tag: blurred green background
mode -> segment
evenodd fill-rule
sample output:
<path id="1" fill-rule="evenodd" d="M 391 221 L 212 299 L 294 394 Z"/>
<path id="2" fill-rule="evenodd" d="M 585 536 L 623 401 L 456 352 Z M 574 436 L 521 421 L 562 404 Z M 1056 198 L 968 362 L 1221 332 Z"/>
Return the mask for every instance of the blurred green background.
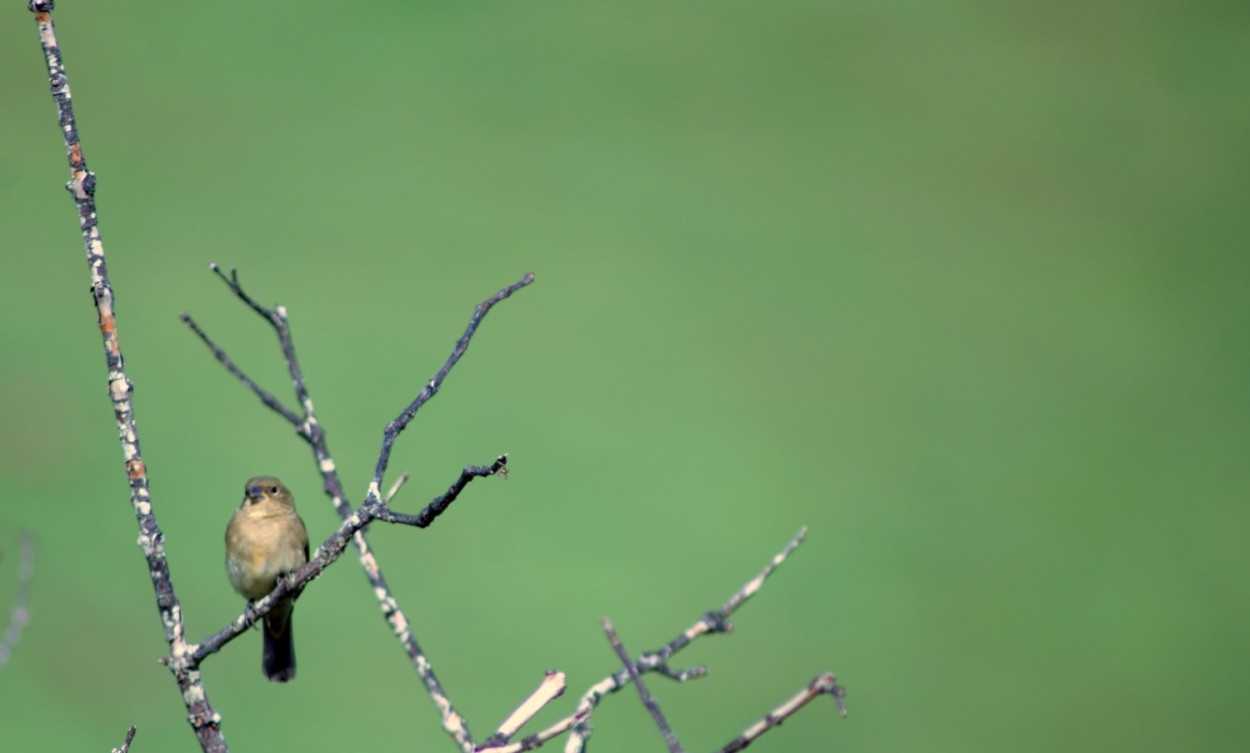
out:
<path id="1" fill-rule="evenodd" d="M 413 511 L 452 481 L 461 466 L 512 453 L 511 479 L 480 481 L 429 531 L 373 527 L 379 559 L 448 691 L 483 738 L 551 666 L 568 672 L 570 693 L 539 719 L 550 723 L 616 663 L 597 622 L 609 614 L 635 653 L 660 645 L 742 584 L 805 523 L 810 539 L 736 620 L 737 632 L 698 643 L 680 658 L 712 669 L 698 684 L 651 683 L 688 750 L 716 748 L 825 668 L 849 688 L 847 720 L 824 698 L 757 744 L 758 751 L 1244 750 L 1250 535 L 1249 257 L 1250 7 L 1243 3 L 796 2 L 103 4 L 65 0 L 55 14 L 97 197 L 153 495 L 192 640 L 218 629 L 242 608 L 222 572 L 222 533 L 248 475 L 274 472 L 292 487 L 315 540 L 335 527 L 307 449 L 219 367 L 176 317 L 189 309 L 247 371 L 285 398 L 288 385 L 273 335 L 206 270 L 210 260 L 235 267 L 258 299 L 288 306 L 309 385 L 351 495 L 361 499 L 384 426 L 441 364 L 477 302 L 530 270 L 539 280 L 491 314 L 465 360 L 400 441 L 391 468 L 415 476 L 396 507 Z M 39 545 L 31 625 L 0 680 L 0 728 L 5 749 L 108 750 L 136 723 L 136 751 L 195 751 L 173 680 L 156 661 L 165 649 L 127 495 L 65 162 L 33 20 L 18 0 L 0 12 L 0 242 L 5 250 L 0 292 L 1 541 L 0 614 L 11 604 L 19 531 L 33 530 Z M 263 682 L 255 632 L 204 666 L 206 684 L 234 750 L 453 750 L 353 560 L 343 561 L 305 593 L 298 610 L 299 680 L 284 688 Z M 607 701 L 596 716 L 596 753 L 663 749 L 633 691 Z"/>

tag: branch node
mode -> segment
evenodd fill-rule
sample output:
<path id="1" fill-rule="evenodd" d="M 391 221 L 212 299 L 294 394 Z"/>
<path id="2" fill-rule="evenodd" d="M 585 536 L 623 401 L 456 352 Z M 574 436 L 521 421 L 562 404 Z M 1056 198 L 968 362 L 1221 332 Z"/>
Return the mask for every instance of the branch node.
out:
<path id="1" fill-rule="evenodd" d="M 676 737 L 666 720 L 658 703 L 643 682 L 634 661 L 627 652 L 611 620 L 605 617 L 601 622 L 601 626 L 612 647 L 625 667 L 640 696 L 642 703 L 651 715 L 664 738 L 670 753 L 684 753 L 684 749 Z"/>
<path id="2" fill-rule="evenodd" d="M 734 628 L 733 624 L 728 621 L 727 616 L 723 611 L 717 610 L 713 610 L 704 614 L 702 619 L 707 626 L 706 631 L 709 634 L 713 634 L 722 633 L 727 634 L 733 632 Z"/>
<path id="3" fill-rule="evenodd" d="M 654 670 L 656 673 L 680 683 L 690 680 L 697 679 L 707 676 L 708 670 L 705 665 L 698 665 L 685 669 L 675 670 L 666 663 L 661 663 L 656 666 Z"/>

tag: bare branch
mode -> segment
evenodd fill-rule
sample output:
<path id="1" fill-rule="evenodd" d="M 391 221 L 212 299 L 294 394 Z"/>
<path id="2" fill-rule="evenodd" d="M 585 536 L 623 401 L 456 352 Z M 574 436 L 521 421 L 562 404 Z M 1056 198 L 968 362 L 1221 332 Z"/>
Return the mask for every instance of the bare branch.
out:
<path id="1" fill-rule="evenodd" d="M 528 722 L 551 701 L 563 694 L 566 687 L 566 678 L 563 672 L 548 670 L 540 684 L 499 726 L 496 732 L 480 746 L 479 750 L 506 744 L 516 732 Z"/>
<path id="2" fill-rule="evenodd" d="M 112 753 L 128 753 L 131 744 L 137 731 L 135 726 L 131 726 L 128 731 L 121 747 L 112 749 Z"/>
<path id="3" fill-rule="evenodd" d="M 301 420 L 296 414 L 281 403 L 273 394 L 262 388 L 248 377 L 207 334 L 187 311 L 180 314 L 181 320 L 188 325 L 210 350 L 218 361 L 232 374 L 247 386 L 261 401 L 265 405 L 285 418 L 296 427 L 300 426 Z"/>
<path id="4" fill-rule="evenodd" d="M 664 738 L 670 753 L 684 753 L 684 749 L 676 737 L 664 716 L 657 701 L 647 688 L 610 619 L 605 617 L 600 623 L 612 647 L 623 664 L 639 694 L 644 706 L 651 715 Z"/>
<path id="5" fill-rule="evenodd" d="M 466 466 L 457 480 L 449 487 L 447 492 L 432 501 L 417 515 L 407 515 L 393 512 L 387 507 L 382 507 L 377 516 L 378 520 L 424 528 L 431 524 L 435 518 L 443 513 L 474 478 L 489 476 L 498 474 L 506 478 L 506 470 L 507 454 L 499 456 L 490 466 Z"/>
<path id="6" fill-rule="evenodd" d="M 686 669 L 680 670 L 676 670 L 666 665 L 657 666 L 653 671 L 656 673 L 678 682 L 685 682 L 692 679 L 699 679 L 707 675 L 708 671 L 706 666 L 701 665 Z"/>
<path id="7" fill-rule="evenodd" d="M 720 749 L 718 753 L 735 753 L 743 749 L 766 732 L 778 726 L 812 700 L 821 695 L 829 695 L 834 698 L 838 706 L 841 716 L 846 717 L 845 696 L 845 689 L 836 683 L 836 677 L 831 673 L 826 672 L 819 675 L 806 687 L 774 709 L 762 719 L 748 727 L 741 735 Z"/>
<path id="8" fill-rule="evenodd" d="M 727 619 L 760 590 L 764 583 L 804 540 L 807 531 L 803 527 L 791 540 L 758 574 L 739 589 L 718 609 L 710 611 L 664 646 L 655 651 L 643 654 L 631 662 L 631 669 L 638 675 L 654 672 L 678 681 L 684 681 L 704 676 L 708 670 L 701 666 L 683 670 L 672 669 L 668 663 L 674 655 L 702 636 L 732 630 Z M 519 753 L 535 749 L 563 734 L 569 733 L 565 753 L 583 753 L 592 731 L 591 718 L 598 705 L 605 697 L 622 689 L 631 682 L 633 673 L 621 668 L 593 685 L 582 696 L 574 712 L 540 732 L 517 742 L 483 749 L 482 753 Z M 844 690 L 838 685 L 836 691 L 830 691 L 843 707 Z M 778 715 L 776 709 L 769 717 Z"/>
<path id="9" fill-rule="evenodd" d="M 34 572 L 35 547 L 33 537 L 30 532 L 22 533 L 15 598 L 9 624 L 0 641 L 0 670 L 3 670 L 10 658 L 12 651 L 20 641 L 24 630 L 30 619 L 29 601 L 30 597 L 30 588 Z"/>
<path id="10" fill-rule="evenodd" d="M 371 496 L 380 497 L 379 487 L 385 474 L 392 448 L 395 440 L 425 403 L 437 393 L 446 377 L 466 351 L 478 327 L 491 308 L 534 281 L 534 274 L 527 274 L 518 281 L 504 288 L 477 306 L 464 333 L 454 346 L 452 352 L 438 372 L 424 387 L 414 400 L 386 427 L 370 492 Z"/>
<path id="11" fill-rule="evenodd" d="M 215 262 L 209 266 L 231 289 L 235 294 L 251 308 L 271 323 L 279 337 L 280 344 L 290 373 L 297 400 L 304 409 L 305 419 L 313 414 L 312 406 L 290 335 L 286 309 L 281 306 L 276 306 L 272 309 L 262 306 L 243 289 L 238 279 L 237 269 L 232 268 L 228 278 Z"/>
<path id="12" fill-rule="evenodd" d="M 163 535 L 155 518 L 146 467 L 142 457 L 132 401 L 133 385 L 126 372 L 119 340 L 113 293 L 107 270 L 94 199 L 96 176 L 88 168 L 77 131 L 69 85 L 51 16 L 53 0 L 31 0 L 28 7 L 34 14 L 49 75 L 49 80 L 71 172 L 71 180 L 67 186 L 76 205 L 86 253 L 108 372 L 109 395 L 112 403 L 130 489 L 130 501 L 140 531 L 139 544 L 144 552 L 171 655 L 178 666 L 175 675 L 192 726 L 203 750 L 209 753 L 223 753 L 228 749 L 220 730 L 220 718 L 209 702 L 198 669 L 178 663 L 186 653 L 181 605 L 176 597 L 163 544 Z"/>

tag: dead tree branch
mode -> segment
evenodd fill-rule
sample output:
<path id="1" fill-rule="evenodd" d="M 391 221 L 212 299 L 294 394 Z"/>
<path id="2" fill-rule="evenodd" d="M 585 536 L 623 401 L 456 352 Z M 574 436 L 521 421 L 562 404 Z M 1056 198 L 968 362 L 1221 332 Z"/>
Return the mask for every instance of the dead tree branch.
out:
<path id="1" fill-rule="evenodd" d="M 325 492 L 345 525 L 358 515 L 346 497 L 324 430 L 319 423 L 295 348 L 288 315 L 283 306 L 268 308 L 258 302 L 240 283 L 236 269 L 227 274 L 215 263 L 210 267 L 239 299 L 271 325 L 278 339 L 301 411 L 291 410 L 238 367 L 188 312 L 180 317 L 205 344 L 217 360 L 266 406 L 283 417 L 310 446 Z M 376 469 L 380 469 L 360 510 L 368 507 L 377 519 L 424 527 L 444 511 L 472 479 L 490 475 L 507 476 L 506 455 L 502 455 L 489 466 L 466 466 L 457 481 L 416 515 L 404 515 L 390 510 L 377 493 L 395 439 L 422 406 L 435 394 L 452 368 L 463 355 L 482 320 L 493 306 L 534 281 L 533 274 L 528 274 L 476 307 L 467 327 L 443 365 L 412 402 L 387 426 Z M 465 753 L 473 751 L 474 741 L 463 716 L 457 712 L 437 678 L 432 665 L 412 633 L 410 622 L 399 606 L 363 532 L 356 527 L 351 539 L 383 616 L 404 649 L 436 707 L 444 729 Z M 202 644 L 207 652 L 214 651 L 249 624 L 247 614 Z M 253 605 L 252 622 L 260 615 L 259 609 L 271 602 L 267 599 Z M 402 475 L 386 498 L 394 496 L 406 477 Z"/>
<path id="2" fill-rule="evenodd" d="M 131 744 L 135 736 L 137 729 L 135 726 L 131 726 L 128 731 L 121 747 L 113 748 L 111 753 L 128 753 Z"/>
<path id="3" fill-rule="evenodd" d="M 807 528 L 802 528 L 790 541 L 759 573 L 731 595 L 721 607 L 708 612 L 661 648 L 641 655 L 632 661 L 632 668 L 638 675 L 653 672 L 681 682 L 707 675 L 707 669 L 700 666 L 681 670 L 670 667 L 672 657 L 698 639 L 709 634 L 732 632 L 730 617 L 761 589 L 765 582 L 805 539 Z M 604 698 L 626 687 L 631 681 L 632 672 L 621 668 L 593 685 L 582 696 L 574 712 L 537 733 L 514 743 L 484 745 L 478 750 L 482 753 L 520 753 L 538 748 L 560 735 L 570 734 L 565 746 L 565 753 L 584 753 L 592 732 L 591 719 L 594 711 Z M 757 730 L 755 724 L 734 742 L 750 735 L 748 743 L 806 704 L 810 697 L 792 706 L 794 698 L 771 712 L 764 721 L 777 717 L 778 721 Z M 824 673 L 799 695 L 808 694 L 819 682 L 821 691 L 833 695 L 845 716 L 844 691 L 831 673 Z M 823 690 L 827 681 L 829 689 Z"/>
<path id="4" fill-rule="evenodd" d="M 309 399 L 286 326 L 285 310 L 263 308 L 239 287 L 236 274 L 225 280 L 246 303 L 269 320 L 278 332 L 304 415 L 302 419 L 249 380 L 216 348 L 213 352 L 269 406 L 291 421 L 296 421 L 301 434 L 312 444 L 328 491 L 344 523 L 323 545 L 309 563 L 221 631 L 198 644 L 187 644 L 181 603 L 177 599 L 164 546 L 164 538 L 155 516 L 146 466 L 143 460 L 132 400 L 133 384 L 127 375 L 119 341 L 113 290 L 109 281 L 94 199 L 96 176 L 88 169 L 77 131 L 69 85 L 51 16 L 52 0 L 31 0 L 29 7 L 35 17 L 71 171 L 68 188 L 76 204 L 88 262 L 109 377 L 109 387 L 131 493 L 131 503 L 140 531 L 139 543 L 144 552 L 171 654 L 164 660 L 175 676 L 192 726 L 204 752 L 223 753 L 228 749 L 220 728 L 221 718 L 209 702 L 199 669 L 200 662 L 266 614 L 278 600 L 320 574 L 354 540 L 389 623 L 402 640 L 437 703 L 444 718 L 444 727 L 469 751 L 472 739 L 451 707 L 408 629 L 408 621 L 396 606 L 360 532 L 370 521 L 390 513 L 378 490 L 396 437 L 437 389 L 464 352 L 489 308 L 534 280 L 531 274 L 477 306 L 468 328 L 441 369 L 402 413 L 388 425 L 369 493 L 359 511 L 350 510 Z M 505 467 L 500 459 L 480 473 L 476 467 L 467 468 L 452 487 L 417 516 L 427 523 L 446 508 L 470 479 L 499 472 Z"/>
<path id="5" fill-rule="evenodd" d="M 644 706 L 651 715 L 663 737 L 670 753 L 684 753 L 684 749 L 672 730 L 657 702 L 642 679 L 632 659 L 623 644 L 615 627 L 609 618 L 603 618 L 601 625 L 612 647 L 628 673 L 631 681 L 637 690 Z"/>
<path id="6" fill-rule="evenodd" d="M 420 406 L 432 396 L 447 374 L 467 349 L 472 336 L 491 307 L 533 281 L 533 275 L 527 275 L 519 281 L 503 289 L 477 307 L 469 325 L 435 379 L 431 380 L 412 403 L 387 425 L 377 467 L 378 471 L 362 506 L 352 512 L 344 499 L 342 509 L 349 511 L 338 530 L 319 546 L 307 563 L 282 581 L 270 594 L 252 603 L 235 621 L 193 647 L 187 658 L 197 664 L 246 630 L 286 596 L 299 593 L 306 584 L 317 577 L 340 556 L 352 539 L 364 540 L 363 529 L 374 520 L 426 527 L 453 502 L 472 479 L 501 473 L 506 466 L 506 456 L 500 456 L 489 466 L 467 466 L 445 494 L 439 496 L 414 516 L 390 511 L 387 502 L 377 489 L 396 438 L 413 418 Z M 227 279 L 214 264 L 213 269 L 226 280 L 237 295 L 278 328 L 283 349 L 304 414 L 302 419 L 285 410 L 277 410 L 281 414 L 296 419 L 299 433 L 313 444 L 314 451 L 323 458 L 318 464 L 324 479 L 332 479 L 341 492 L 333 462 L 325 445 L 325 432 L 320 429 L 296 356 L 285 310 L 281 306 L 269 310 L 256 302 L 242 288 L 234 271 Z M 236 367 L 228 369 L 262 396 L 262 403 L 280 405 L 280 401 L 257 385 Z M 185 312 L 182 317 L 209 346 L 223 364 L 232 363 Z M 395 604 L 387 589 L 384 601 Z M 378 580 L 385 587 L 380 571 L 376 571 Z"/>
<path id="7" fill-rule="evenodd" d="M 809 702 L 820 695 L 829 695 L 835 699 L 841 716 L 846 717 L 845 689 L 836 683 L 836 677 L 831 673 L 826 672 L 819 675 L 806 687 L 774 709 L 762 719 L 749 727 L 739 736 L 718 751 L 718 753 L 735 753 L 743 749 L 766 732 L 780 725 L 788 718 L 796 713 Z"/>
<path id="8" fill-rule="evenodd" d="M 553 700 L 562 695 L 566 688 L 566 677 L 563 672 L 548 670 L 540 684 L 499 726 L 496 732 L 478 748 L 479 750 L 506 745 L 513 736 L 540 711 Z"/>
<path id="9" fill-rule="evenodd" d="M 185 643 L 182 609 L 175 593 L 164 547 L 164 538 L 154 513 L 147 472 L 142 456 L 132 400 L 133 384 L 127 375 L 119 341 L 113 291 L 109 280 L 94 198 L 96 176 L 88 168 L 81 145 L 72 106 L 71 92 L 51 16 L 53 0 L 31 0 L 28 6 L 35 16 L 72 177 L 67 187 L 76 205 L 91 278 L 91 287 L 96 307 L 108 373 L 108 390 L 112 404 L 129 484 L 131 505 L 139 528 L 139 544 L 145 556 L 173 665 L 179 666 L 175 676 L 190 722 L 205 753 L 225 753 L 227 747 L 220 729 L 220 717 L 209 702 L 198 668 L 185 661 L 190 647 Z"/>

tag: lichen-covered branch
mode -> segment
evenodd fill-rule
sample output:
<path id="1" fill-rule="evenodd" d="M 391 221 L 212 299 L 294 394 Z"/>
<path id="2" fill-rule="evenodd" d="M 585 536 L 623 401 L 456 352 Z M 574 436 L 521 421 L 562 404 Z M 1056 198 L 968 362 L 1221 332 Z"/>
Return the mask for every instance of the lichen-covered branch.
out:
<path id="1" fill-rule="evenodd" d="M 603 618 L 601 625 L 612 647 L 628 673 L 629 677 L 639 694 L 643 705 L 651 715 L 663 737 L 670 753 L 684 753 L 684 749 L 673 732 L 656 700 L 647 687 L 636 667 L 633 660 L 624 646 L 615 627 L 609 618 Z"/>
<path id="2" fill-rule="evenodd" d="M 757 575 L 732 594 L 720 608 L 708 612 L 663 647 L 641 655 L 632 661 L 632 670 L 639 675 L 653 672 L 681 682 L 706 675 L 706 667 L 697 667 L 681 670 L 672 668 L 669 663 L 673 656 L 699 638 L 709 634 L 730 632 L 732 628 L 728 618 L 758 592 L 766 580 L 795 550 L 804 540 L 807 530 L 803 527 L 790 541 Z M 574 712 L 537 733 L 516 742 L 482 747 L 480 753 L 520 753 L 538 748 L 559 736 L 568 733 L 564 753 L 584 753 L 592 730 L 592 716 L 602 699 L 630 685 L 632 672 L 622 668 L 594 684 L 582 695 Z M 816 690 L 834 695 L 845 716 L 844 689 L 835 683 L 832 674 L 824 673 L 799 695 Z M 787 717 L 806 704 L 810 697 L 791 708 L 793 698 L 767 716 L 764 721 L 777 716 L 780 710 L 788 710 Z M 756 731 L 749 742 L 780 722 L 782 716 L 774 723 Z M 753 725 L 744 735 L 753 731 L 757 725 Z M 828 678 L 829 690 L 822 683 Z"/>
<path id="3" fill-rule="evenodd" d="M 128 753 L 131 744 L 135 736 L 137 729 L 135 726 L 131 726 L 128 731 L 121 747 L 116 747 L 112 749 L 112 753 Z"/>
<path id="4" fill-rule="evenodd" d="M 821 695 L 828 695 L 834 698 L 841 715 L 846 717 L 845 696 L 845 689 L 836 683 L 836 678 L 832 673 L 824 672 L 813 679 L 811 683 L 767 714 L 764 718 L 748 727 L 743 733 L 718 751 L 718 753 L 735 753 L 743 749 L 766 732 L 780 725 L 788 718 L 796 713 L 812 700 Z"/>
<path id="5" fill-rule="evenodd" d="M 518 731 L 554 699 L 562 695 L 566 688 L 566 673 L 554 670 L 548 670 L 539 686 L 523 701 L 514 710 L 498 727 L 496 732 L 478 748 L 483 749 L 505 745 Z"/>
<path id="6" fill-rule="evenodd" d="M 495 475 L 507 478 L 507 454 L 499 456 L 490 466 L 465 466 L 459 478 L 449 487 L 448 491 L 433 500 L 416 515 L 408 515 L 394 512 L 387 506 L 382 507 L 378 514 L 378 519 L 386 522 L 403 524 L 421 528 L 429 526 L 433 520 L 443 513 L 473 479 Z M 387 501 L 393 496 L 393 492 L 386 496 Z"/>
<path id="7" fill-rule="evenodd" d="M 261 387 L 237 366 L 190 315 L 184 312 L 181 317 L 229 372 L 242 382 L 266 406 L 287 420 L 310 446 L 327 495 L 342 521 L 350 521 L 356 513 L 345 494 L 324 430 L 319 423 L 296 353 L 287 313 L 282 305 L 269 308 L 261 304 L 243 287 L 234 269 L 227 275 L 214 263 L 211 268 L 240 300 L 270 324 L 278 338 L 300 408 L 299 412 L 289 409 L 270 392 Z M 474 742 L 464 717 L 455 709 L 438 679 L 431 664 L 412 632 L 410 622 L 394 598 L 364 532 L 357 529 L 352 542 L 383 616 L 406 652 L 440 715 L 442 726 L 464 753 L 472 753 Z M 477 307 L 465 331 L 436 375 L 419 395 L 387 428 L 381 454 L 388 458 L 395 438 L 424 402 L 430 398 L 464 352 L 485 315 L 492 306 L 534 281 L 533 274 L 527 274 L 518 281 L 496 293 Z M 467 466 L 447 493 L 432 501 L 419 515 L 407 516 L 391 511 L 387 505 L 375 502 L 370 506 L 381 519 L 426 526 L 451 503 L 472 479 L 488 475 L 506 475 L 506 456 L 501 456 L 489 466 Z M 229 639 L 224 633 L 244 630 L 257 616 L 258 601 L 250 615 L 246 613 L 220 633 L 200 644 L 209 653 L 216 638 Z M 386 498 L 393 496 L 406 477 L 402 475 Z M 380 475 L 370 489 L 375 489 L 381 482 Z"/>
<path id="8" fill-rule="evenodd" d="M 147 472 L 142 456 L 132 400 L 133 384 L 127 375 L 119 339 L 113 292 L 109 279 L 94 199 L 96 176 L 88 169 L 73 113 L 71 92 L 51 16 L 52 0 L 31 0 L 28 7 L 34 14 L 49 75 L 50 86 L 65 144 L 71 175 L 67 187 L 76 205 L 85 248 L 108 374 L 108 392 L 112 403 L 130 489 L 130 502 L 139 527 L 139 544 L 144 553 L 155 592 L 158 610 L 174 664 L 187 653 L 181 607 L 176 596 L 164 548 L 164 538 L 154 514 Z M 183 665 L 184 669 L 175 673 L 190 722 L 203 749 L 210 753 L 224 753 L 227 749 L 220 730 L 220 718 L 209 702 L 198 669 Z"/>

